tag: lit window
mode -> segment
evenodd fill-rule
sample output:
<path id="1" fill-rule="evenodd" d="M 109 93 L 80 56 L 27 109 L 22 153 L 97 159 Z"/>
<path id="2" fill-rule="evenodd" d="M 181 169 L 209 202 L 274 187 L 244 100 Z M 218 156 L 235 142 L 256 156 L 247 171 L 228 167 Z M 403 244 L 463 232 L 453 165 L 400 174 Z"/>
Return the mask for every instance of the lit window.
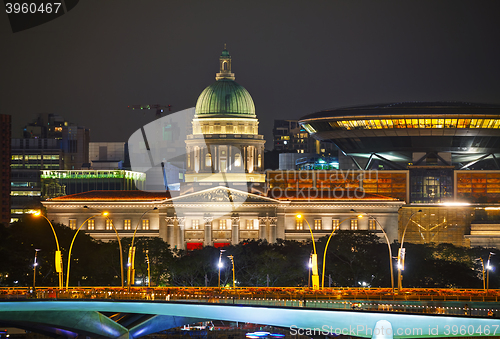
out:
<path id="1" fill-rule="evenodd" d="M 259 154 L 258 155 L 257 167 L 260 168 L 262 164 L 262 156 L 263 155 Z"/>
<path id="2" fill-rule="evenodd" d="M 226 228 L 226 220 L 224 219 L 220 219 L 219 222 L 219 229 L 221 230 L 225 230 Z"/>
<path id="3" fill-rule="evenodd" d="M 192 229 L 197 229 L 195 230 L 199 229 L 199 220 L 195 219 L 197 220 L 192 220 Z"/>
<path id="4" fill-rule="evenodd" d="M 131 220 L 127 219 L 125 220 L 124 221 L 124 230 L 130 230 L 131 228 Z"/>
<path id="5" fill-rule="evenodd" d="M 350 229 L 353 230 L 357 230 L 358 228 L 358 220 L 356 219 L 352 219 L 350 222 Z"/>
<path id="6" fill-rule="evenodd" d="M 142 222 L 142 229 L 145 230 L 149 230 L 150 228 L 150 224 L 149 219 L 143 219 Z"/>
<path id="7" fill-rule="evenodd" d="M 235 126 L 233 128 L 233 133 L 237 134 L 238 132 L 238 128 L 239 127 Z"/>
<path id="8" fill-rule="evenodd" d="M 339 219 L 333 219 L 332 222 L 332 230 L 337 230 L 339 229 L 340 221 Z"/>
<path id="9" fill-rule="evenodd" d="M 236 167 L 240 167 L 241 165 L 241 156 L 238 152 L 235 156 L 234 166 Z"/>
<path id="10" fill-rule="evenodd" d="M 300 219 L 296 219 L 296 230 L 303 230 L 303 220 Z"/>
<path id="11" fill-rule="evenodd" d="M 376 220 L 372 219 L 370 219 L 369 222 L 369 230 L 376 230 L 377 228 Z"/>
<path id="12" fill-rule="evenodd" d="M 94 230 L 95 228 L 95 220 L 91 219 L 93 220 L 88 220 L 87 223 L 87 230 Z"/>
<path id="13" fill-rule="evenodd" d="M 70 229 L 75 230 L 76 228 L 76 219 L 70 219 L 69 221 L 69 225 Z"/>
<path id="14" fill-rule="evenodd" d="M 322 220 L 320 219 L 315 219 L 314 222 L 314 229 L 317 230 L 321 230 L 322 226 Z"/>
<path id="15" fill-rule="evenodd" d="M 105 224 L 105 229 L 108 230 L 112 230 L 113 228 L 113 223 L 111 219 L 106 219 Z"/>
<path id="16" fill-rule="evenodd" d="M 255 229 L 256 231 L 258 228 L 258 220 L 256 219 L 247 219 L 246 222 L 246 229 L 249 230 Z"/>
<path id="17" fill-rule="evenodd" d="M 211 167 L 212 165 L 212 163 L 211 154 L 206 154 L 205 159 L 205 166 L 207 167 Z"/>

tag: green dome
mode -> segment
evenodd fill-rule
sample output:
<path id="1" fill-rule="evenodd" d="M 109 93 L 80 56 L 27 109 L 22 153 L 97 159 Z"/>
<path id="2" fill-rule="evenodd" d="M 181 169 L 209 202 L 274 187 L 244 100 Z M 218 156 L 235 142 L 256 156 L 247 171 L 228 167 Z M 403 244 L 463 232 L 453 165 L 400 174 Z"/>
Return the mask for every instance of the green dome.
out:
<path id="1" fill-rule="evenodd" d="M 255 116 L 255 108 L 253 100 L 248 91 L 242 86 L 232 80 L 226 79 L 221 79 L 204 89 L 198 99 L 196 105 L 196 116 L 201 117 L 232 116 L 254 118 Z"/>

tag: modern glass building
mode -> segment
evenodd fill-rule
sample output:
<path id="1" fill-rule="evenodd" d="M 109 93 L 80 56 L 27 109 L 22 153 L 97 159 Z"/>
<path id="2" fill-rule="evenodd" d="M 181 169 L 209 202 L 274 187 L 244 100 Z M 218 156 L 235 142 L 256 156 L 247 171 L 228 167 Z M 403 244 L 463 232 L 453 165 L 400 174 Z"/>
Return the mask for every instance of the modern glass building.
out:
<path id="1" fill-rule="evenodd" d="M 97 190 L 144 190 L 144 186 L 146 178 L 146 174 L 139 172 L 124 170 L 42 170 L 41 175 L 42 198 L 52 198 L 67 195 Z"/>

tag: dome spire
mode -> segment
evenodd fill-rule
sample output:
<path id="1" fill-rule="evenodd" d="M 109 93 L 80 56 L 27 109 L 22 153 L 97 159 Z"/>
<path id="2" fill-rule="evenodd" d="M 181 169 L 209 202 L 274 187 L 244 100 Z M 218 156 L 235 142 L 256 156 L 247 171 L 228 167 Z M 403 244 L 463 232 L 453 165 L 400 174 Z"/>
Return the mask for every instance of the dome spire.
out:
<path id="1" fill-rule="evenodd" d="M 234 73 L 231 73 L 231 57 L 229 53 L 226 48 L 226 44 L 224 44 L 224 50 L 223 50 L 219 59 L 220 61 L 220 72 L 216 74 L 216 80 L 218 81 L 223 79 L 230 80 L 235 80 L 235 78 Z"/>

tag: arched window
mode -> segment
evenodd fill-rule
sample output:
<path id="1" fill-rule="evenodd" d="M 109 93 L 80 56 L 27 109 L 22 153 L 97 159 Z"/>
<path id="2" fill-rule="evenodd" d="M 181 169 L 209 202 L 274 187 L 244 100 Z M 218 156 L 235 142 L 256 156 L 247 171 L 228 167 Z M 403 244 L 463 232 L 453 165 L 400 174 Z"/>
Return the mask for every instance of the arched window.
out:
<path id="1" fill-rule="evenodd" d="M 207 153 L 205 159 L 205 166 L 207 167 L 211 167 L 212 165 L 212 161 L 211 154 Z"/>
<path id="2" fill-rule="evenodd" d="M 241 165 L 241 155 L 238 153 L 236 153 L 234 159 L 235 159 L 234 164 L 235 167 L 240 167 Z"/>
<path id="3" fill-rule="evenodd" d="M 260 154 L 258 154 L 258 159 L 257 166 L 260 170 L 261 166 L 262 160 L 262 155 Z"/>
<path id="4" fill-rule="evenodd" d="M 227 62 L 223 62 L 223 70 L 227 70 Z"/>

